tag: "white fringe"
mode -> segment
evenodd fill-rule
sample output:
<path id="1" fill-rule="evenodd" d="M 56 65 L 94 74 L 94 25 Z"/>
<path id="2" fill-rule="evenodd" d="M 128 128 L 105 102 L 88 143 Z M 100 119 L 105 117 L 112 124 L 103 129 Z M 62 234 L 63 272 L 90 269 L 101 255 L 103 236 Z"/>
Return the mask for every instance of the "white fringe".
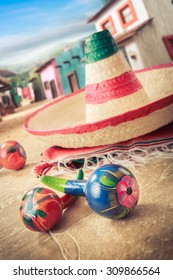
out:
<path id="1" fill-rule="evenodd" d="M 154 147 L 136 148 L 132 148 L 128 150 L 122 151 L 113 151 L 105 153 L 104 155 L 101 153 L 94 154 L 89 157 L 85 156 L 86 157 L 80 157 L 84 159 L 84 162 L 83 169 L 85 173 L 89 173 L 89 174 L 97 168 L 105 164 L 109 164 L 109 163 L 122 165 L 128 168 L 133 168 L 137 166 L 141 166 L 144 165 L 150 161 L 157 158 L 158 159 L 173 159 L 173 142 L 172 144 L 160 146 L 161 147 Z M 69 157 L 65 159 L 64 160 L 57 163 L 57 167 L 58 171 L 57 170 L 56 175 L 71 175 L 74 179 L 74 174 L 76 174 L 76 169 L 73 169 L 68 166 L 69 161 L 75 159 Z M 91 161 L 93 156 L 96 160 L 96 162 Z"/>

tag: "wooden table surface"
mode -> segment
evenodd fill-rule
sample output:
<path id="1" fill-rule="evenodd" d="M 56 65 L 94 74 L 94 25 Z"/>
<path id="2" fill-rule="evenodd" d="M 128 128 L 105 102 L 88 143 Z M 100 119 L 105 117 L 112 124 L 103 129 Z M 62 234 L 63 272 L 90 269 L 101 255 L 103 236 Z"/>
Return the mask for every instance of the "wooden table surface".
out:
<path id="1" fill-rule="evenodd" d="M 27 162 L 24 168 L 18 171 L 12 171 L 5 169 L 0 169 L 0 189 L 1 193 L 0 206 L 0 259 L 4 260 L 8 259 L 13 260 L 26 259 L 30 260 L 41 259 L 70 259 L 95 260 L 124 259 L 173 259 L 173 220 L 172 216 L 173 210 L 173 159 L 156 159 L 149 162 L 143 166 L 137 167 L 132 170 L 140 186 L 140 198 L 137 206 L 127 218 L 120 220 L 112 220 L 104 218 L 94 213 L 89 207 L 83 197 L 79 198 L 71 208 L 66 210 L 60 223 L 52 230 L 46 233 L 32 232 L 25 228 L 20 219 L 19 210 L 20 201 L 25 192 L 37 185 L 41 185 L 38 179 L 34 177 L 31 173 L 33 166 L 39 163 L 40 155 L 48 146 L 36 137 L 34 138 L 24 130 L 23 123 L 26 116 L 38 106 L 42 105 L 44 102 L 33 104 L 17 110 L 15 114 L 4 117 L 2 122 L 0 122 L 0 144 L 7 140 L 15 140 L 22 144 L 25 149 L 27 156 Z"/>

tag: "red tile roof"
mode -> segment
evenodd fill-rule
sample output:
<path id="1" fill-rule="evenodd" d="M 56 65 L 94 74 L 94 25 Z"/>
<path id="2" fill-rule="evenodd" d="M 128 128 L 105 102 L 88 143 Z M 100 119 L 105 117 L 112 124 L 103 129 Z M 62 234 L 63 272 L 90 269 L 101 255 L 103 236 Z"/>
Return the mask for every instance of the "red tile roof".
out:
<path id="1" fill-rule="evenodd" d="M 40 72 L 55 60 L 53 59 L 55 58 L 51 59 L 48 61 L 47 61 L 44 63 L 34 71 L 37 73 L 39 73 Z"/>
<path id="2" fill-rule="evenodd" d="M 16 75 L 17 74 L 13 72 L 8 70 L 4 70 L 0 69 L 0 76 L 3 77 L 8 78 Z"/>

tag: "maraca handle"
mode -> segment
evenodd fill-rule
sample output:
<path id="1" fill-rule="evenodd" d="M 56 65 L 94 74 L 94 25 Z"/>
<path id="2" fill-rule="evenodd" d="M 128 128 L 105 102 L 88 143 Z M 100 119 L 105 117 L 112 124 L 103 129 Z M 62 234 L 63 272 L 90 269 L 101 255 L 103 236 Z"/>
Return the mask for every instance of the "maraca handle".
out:
<path id="1" fill-rule="evenodd" d="M 63 209 L 67 208 L 68 207 L 72 204 L 73 204 L 76 199 L 76 197 L 74 196 L 68 195 L 70 194 L 65 194 L 65 195 L 61 197 L 61 201 L 63 202 Z M 80 169 L 77 174 L 76 179 L 77 180 L 82 180 L 84 176 L 83 170 L 81 169 Z"/>
<path id="2" fill-rule="evenodd" d="M 41 175 L 40 178 L 41 182 L 48 186 L 49 187 L 58 191 L 60 191 L 70 195 L 79 196 L 85 196 L 84 188 L 85 188 L 87 180 L 69 180 L 62 178 L 55 177 L 46 175 Z M 81 170 L 80 173 L 82 172 Z"/>
<path id="3" fill-rule="evenodd" d="M 66 194 L 61 197 L 61 201 L 63 205 L 63 210 L 68 207 L 72 205 L 76 199 L 76 197 L 75 196 L 71 196 L 71 195 Z"/>

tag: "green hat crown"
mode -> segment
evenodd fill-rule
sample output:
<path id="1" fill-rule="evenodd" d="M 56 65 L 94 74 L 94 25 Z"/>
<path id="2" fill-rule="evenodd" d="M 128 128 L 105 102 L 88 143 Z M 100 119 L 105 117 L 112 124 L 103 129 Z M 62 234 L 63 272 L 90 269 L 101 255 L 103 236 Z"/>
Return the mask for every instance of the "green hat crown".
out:
<path id="1" fill-rule="evenodd" d="M 115 42 L 112 36 L 108 30 L 102 30 L 104 31 L 97 32 L 91 35 L 86 39 L 85 43 L 85 47 L 86 63 L 90 63 L 98 61 L 110 56 L 114 54 L 119 50 L 118 46 Z"/>

